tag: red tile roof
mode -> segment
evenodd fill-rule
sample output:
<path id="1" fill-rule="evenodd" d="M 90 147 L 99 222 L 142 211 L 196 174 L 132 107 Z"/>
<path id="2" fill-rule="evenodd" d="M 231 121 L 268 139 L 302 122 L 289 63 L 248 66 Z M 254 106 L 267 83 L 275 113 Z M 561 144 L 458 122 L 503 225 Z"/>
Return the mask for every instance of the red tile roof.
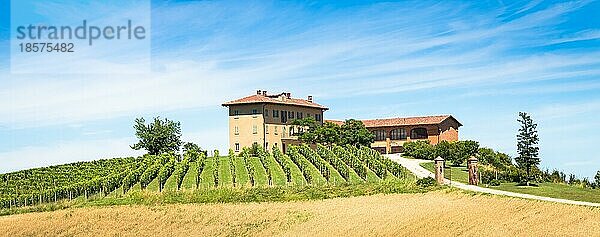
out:
<path id="1" fill-rule="evenodd" d="M 265 103 L 281 104 L 290 105 L 302 106 L 306 107 L 317 108 L 324 110 L 328 110 L 328 108 L 319 104 L 302 99 L 294 98 L 287 98 L 285 93 L 275 95 L 259 95 L 257 94 L 224 103 L 222 106 L 228 106 L 242 104 Z"/>
<path id="2" fill-rule="evenodd" d="M 450 118 L 456 121 L 460 127 L 463 125 L 451 115 L 441 115 L 437 116 L 429 116 L 415 117 L 397 118 L 375 119 L 365 120 L 361 120 L 367 128 L 374 127 L 384 127 L 397 126 L 420 125 L 426 125 L 439 124 L 446 120 Z M 334 120 L 326 120 L 326 122 L 331 122 L 340 125 L 344 123 L 344 121 Z"/>

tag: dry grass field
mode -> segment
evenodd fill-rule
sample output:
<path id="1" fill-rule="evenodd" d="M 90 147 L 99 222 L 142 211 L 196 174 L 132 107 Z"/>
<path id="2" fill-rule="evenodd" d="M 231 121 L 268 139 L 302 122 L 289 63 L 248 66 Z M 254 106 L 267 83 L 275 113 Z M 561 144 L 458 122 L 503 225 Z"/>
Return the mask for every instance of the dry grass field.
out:
<path id="1" fill-rule="evenodd" d="M 433 234 L 437 236 L 454 236 L 459 235 L 474 236 L 600 236 L 600 209 L 502 197 L 465 194 L 460 192 L 437 191 L 423 194 L 399 194 L 366 196 L 312 201 L 232 204 L 183 204 L 159 206 L 121 206 L 78 208 L 42 213 L 33 213 L 0 217 L 0 235 L 11 236 L 230 236 L 269 236 L 273 235 L 290 236 L 425 236 Z"/>

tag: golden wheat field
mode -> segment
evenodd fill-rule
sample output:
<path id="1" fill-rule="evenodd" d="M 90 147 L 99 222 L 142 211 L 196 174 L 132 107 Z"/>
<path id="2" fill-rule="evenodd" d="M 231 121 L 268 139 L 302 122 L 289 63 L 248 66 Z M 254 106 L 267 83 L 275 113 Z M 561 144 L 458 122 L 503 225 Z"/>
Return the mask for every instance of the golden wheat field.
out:
<path id="1" fill-rule="evenodd" d="M 188 204 L 157 206 L 123 206 L 80 208 L 44 213 L 34 213 L 0 217 L 0 235 L 11 236 L 270 236 L 424 236 L 432 235 L 443 236 L 600 236 L 600 209 L 493 196 L 472 195 L 456 192 L 439 191 L 422 194 L 401 194 L 368 196 L 311 201 L 271 203 L 217 204 Z"/>

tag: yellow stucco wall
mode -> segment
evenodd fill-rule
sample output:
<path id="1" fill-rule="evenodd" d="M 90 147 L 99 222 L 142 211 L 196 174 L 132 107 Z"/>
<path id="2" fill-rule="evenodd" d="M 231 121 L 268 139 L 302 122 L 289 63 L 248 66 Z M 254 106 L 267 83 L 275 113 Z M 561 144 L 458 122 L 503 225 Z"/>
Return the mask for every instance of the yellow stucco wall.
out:
<path id="1" fill-rule="evenodd" d="M 300 106 L 273 104 L 257 104 L 235 105 L 229 107 L 229 147 L 237 153 L 245 147 L 251 147 L 255 142 L 261 146 L 266 145 L 269 150 L 276 145 L 279 149 L 284 150 L 282 139 L 288 141 L 285 143 L 290 143 L 290 140 L 294 140 L 298 138 L 291 135 L 289 130 L 294 126 L 290 125 L 292 121 L 298 118 L 298 113 L 302 113 L 304 119 L 309 115 L 314 118 L 316 114 L 320 115 L 321 121 L 323 120 L 323 111 L 320 109 Z M 280 120 L 285 110 L 286 116 L 293 112 L 293 117 L 289 116 L 285 123 Z M 279 111 L 279 117 L 273 117 L 273 110 Z M 236 150 L 236 144 L 239 144 L 239 150 Z"/>

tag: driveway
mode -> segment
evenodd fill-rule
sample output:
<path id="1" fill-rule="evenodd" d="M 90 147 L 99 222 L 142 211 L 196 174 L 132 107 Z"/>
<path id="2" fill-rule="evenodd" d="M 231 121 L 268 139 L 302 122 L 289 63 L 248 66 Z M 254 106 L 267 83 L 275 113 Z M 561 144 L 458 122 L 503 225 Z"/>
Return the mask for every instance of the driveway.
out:
<path id="1" fill-rule="evenodd" d="M 589 206 L 600 207 L 600 203 L 596 203 L 577 201 L 562 199 L 539 196 L 527 194 L 517 193 L 481 187 L 462 183 L 445 179 L 444 182 L 447 185 L 461 189 L 466 190 L 491 194 L 530 199 L 553 202 L 569 204 L 576 205 Z M 406 168 L 413 173 L 419 178 L 430 177 L 436 176 L 431 172 L 420 166 L 421 163 L 433 162 L 429 160 L 410 159 L 404 158 L 399 154 L 390 154 L 385 156 L 396 162 L 397 162 Z"/>

